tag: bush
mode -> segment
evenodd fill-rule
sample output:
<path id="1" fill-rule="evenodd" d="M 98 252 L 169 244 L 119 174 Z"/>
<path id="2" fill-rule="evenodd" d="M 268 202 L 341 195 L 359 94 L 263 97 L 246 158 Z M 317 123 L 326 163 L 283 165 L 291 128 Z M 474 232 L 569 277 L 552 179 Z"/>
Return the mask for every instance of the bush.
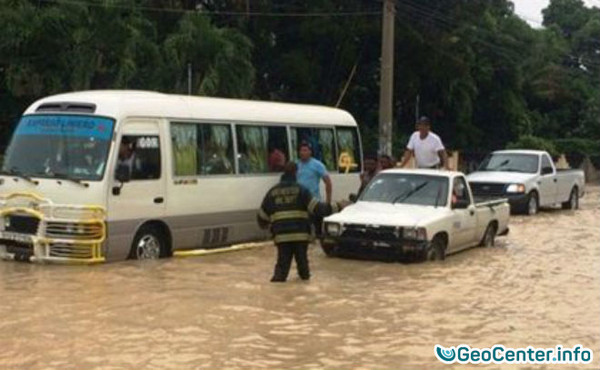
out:
<path id="1" fill-rule="evenodd" d="M 536 150 L 540 150 L 547 151 L 552 157 L 556 157 L 560 154 L 553 142 L 549 140 L 542 138 L 534 136 L 529 135 L 525 135 L 520 137 L 516 142 L 512 142 L 507 145 L 507 149 L 517 149 Z"/>
<path id="2" fill-rule="evenodd" d="M 580 138 L 570 138 L 568 139 L 558 139 L 554 141 L 556 147 L 560 153 L 579 153 L 583 155 L 592 156 L 600 155 L 600 149 L 597 141 L 596 140 Z"/>
<path id="3" fill-rule="evenodd" d="M 589 139 L 579 138 L 571 138 L 567 139 L 558 139 L 554 141 L 559 152 L 565 155 L 569 164 L 574 167 L 579 167 L 580 165 L 587 156 L 591 157 L 594 163 L 600 155 L 600 150 L 598 147 L 597 141 Z"/>

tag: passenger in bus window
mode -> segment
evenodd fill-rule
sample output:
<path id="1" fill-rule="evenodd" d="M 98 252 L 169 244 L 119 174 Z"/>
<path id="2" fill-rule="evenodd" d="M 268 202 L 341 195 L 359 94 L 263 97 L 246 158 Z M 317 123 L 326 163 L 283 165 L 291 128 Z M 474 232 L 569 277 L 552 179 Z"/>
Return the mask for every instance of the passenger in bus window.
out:
<path id="1" fill-rule="evenodd" d="M 102 158 L 101 146 L 92 138 L 87 142 L 83 143 L 82 148 L 83 153 L 82 154 L 83 165 L 79 172 L 84 175 L 101 175 L 103 171 L 104 165 L 104 161 L 100 158 Z"/>
<path id="2" fill-rule="evenodd" d="M 269 172 L 282 172 L 286 162 L 286 158 L 284 152 L 279 149 L 275 147 L 271 147 L 269 151 L 268 162 Z"/>

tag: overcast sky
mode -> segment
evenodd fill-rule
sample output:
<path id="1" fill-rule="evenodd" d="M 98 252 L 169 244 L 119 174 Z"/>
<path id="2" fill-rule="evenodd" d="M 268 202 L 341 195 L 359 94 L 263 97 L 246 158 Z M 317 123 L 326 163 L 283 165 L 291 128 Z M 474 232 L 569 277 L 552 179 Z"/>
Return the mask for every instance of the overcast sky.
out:
<path id="1" fill-rule="evenodd" d="M 515 12 L 530 23 L 533 26 L 539 27 L 543 19 L 541 12 L 541 10 L 548 6 L 549 0 L 512 0 L 515 5 Z M 590 6 L 600 6 L 600 0 L 584 0 L 584 2 Z"/>

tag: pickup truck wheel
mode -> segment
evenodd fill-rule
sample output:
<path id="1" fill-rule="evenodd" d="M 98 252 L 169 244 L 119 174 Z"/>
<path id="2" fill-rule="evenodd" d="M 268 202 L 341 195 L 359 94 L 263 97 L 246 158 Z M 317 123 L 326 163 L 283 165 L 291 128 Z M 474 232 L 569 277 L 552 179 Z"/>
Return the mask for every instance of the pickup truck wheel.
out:
<path id="1" fill-rule="evenodd" d="M 529 195 L 527 203 L 526 214 L 530 216 L 532 216 L 538 213 L 539 209 L 539 200 L 538 196 L 536 192 L 531 192 Z"/>
<path id="2" fill-rule="evenodd" d="M 445 260 L 446 245 L 445 241 L 440 237 L 435 237 L 432 241 L 426 253 L 425 259 L 428 261 Z"/>
<path id="3" fill-rule="evenodd" d="M 575 210 L 579 208 L 579 197 L 578 192 L 576 188 L 573 188 L 570 194 L 569 200 L 566 202 L 562 203 L 562 208 L 565 209 L 571 210 Z"/>
<path id="4" fill-rule="evenodd" d="M 493 247 L 495 244 L 495 238 L 497 234 L 496 226 L 493 224 L 489 224 L 486 229 L 485 233 L 481 242 L 480 245 L 484 247 Z"/>

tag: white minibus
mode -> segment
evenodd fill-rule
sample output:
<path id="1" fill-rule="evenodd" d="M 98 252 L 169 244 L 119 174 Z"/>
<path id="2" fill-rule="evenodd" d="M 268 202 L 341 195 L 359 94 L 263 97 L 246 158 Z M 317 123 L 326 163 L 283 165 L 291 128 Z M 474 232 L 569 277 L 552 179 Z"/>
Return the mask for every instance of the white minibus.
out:
<path id="1" fill-rule="evenodd" d="M 256 212 L 266 191 L 278 182 L 283 163 L 297 159 L 297 146 L 302 141 L 311 142 L 314 156 L 325 164 L 332 178 L 334 200 L 346 198 L 358 189 L 362 154 L 360 136 L 356 122 L 348 112 L 334 108 L 293 104 L 170 95 L 156 92 L 107 90 L 66 93 L 43 98 L 32 104 L 19 121 L 5 155 L 0 178 L 0 258 L 26 261 L 90 263 L 127 259 L 151 259 L 170 256 L 176 251 L 220 248 L 242 242 L 265 239 L 268 235 L 256 226 Z"/>

